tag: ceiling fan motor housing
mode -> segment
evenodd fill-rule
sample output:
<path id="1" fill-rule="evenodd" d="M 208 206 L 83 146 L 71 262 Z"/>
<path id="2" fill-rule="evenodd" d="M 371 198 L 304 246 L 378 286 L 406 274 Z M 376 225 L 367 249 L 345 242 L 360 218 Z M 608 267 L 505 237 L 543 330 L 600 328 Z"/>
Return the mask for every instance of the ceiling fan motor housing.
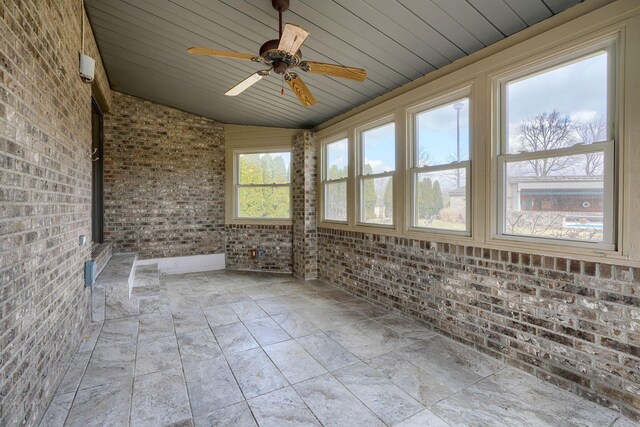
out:
<path id="1" fill-rule="evenodd" d="M 259 54 L 264 60 L 265 63 L 272 65 L 275 73 L 280 74 L 285 74 L 289 67 L 293 67 L 300 63 L 302 56 L 300 49 L 297 51 L 295 55 L 291 55 L 278 49 L 280 40 L 274 39 L 266 42 L 261 46 Z"/>

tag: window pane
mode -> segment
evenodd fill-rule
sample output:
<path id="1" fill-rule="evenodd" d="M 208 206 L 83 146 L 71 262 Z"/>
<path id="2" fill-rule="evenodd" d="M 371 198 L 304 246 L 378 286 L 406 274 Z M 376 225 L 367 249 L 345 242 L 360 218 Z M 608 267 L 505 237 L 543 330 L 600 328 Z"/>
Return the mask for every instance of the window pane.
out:
<path id="1" fill-rule="evenodd" d="M 283 187 L 240 187 L 238 190 L 238 217 L 243 218 L 260 218 L 269 219 L 290 218 L 290 187 L 285 186 Z"/>
<path id="2" fill-rule="evenodd" d="M 415 128 L 417 143 L 416 167 L 447 164 L 456 161 L 466 161 L 469 157 L 469 99 L 465 98 L 458 101 L 433 109 L 416 114 L 415 119 Z"/>
<path id="3" fill-rule="evenodd" d="M 603 241 L 604 216 L 603 177 L 603 167 L 604 155 L 602 151 L 588 154 L 507 163 L 505 176 L 506 195 L 505 202 L 506 210 L 504 230 L 508 234 L 599 242 Z"/>
<path id="4" fill-rule="evenodd" d="M 326 179 L 332 180 L 344 178 L 348 176 L 348 141 L 346 138 L 326 145 Z"/>
<path id="5" fill-rule="evenodd" d="M 462 231 L 467 230 L 467 218 L 466 169 L 461 168 L 444 171 L 416 174 L 415 189 L 415 206 L 413 226 L 420 227 Z"/>
<path id="6" fill-rule="evenodd" d="M 325 198 L 324 202 L 325 206 L 325 220 L 342 221 L 347 221 L 347 186 L 346 182 L 337 182 L 333 183 L 325 183 Z"/>
<path id="7" fill-rule="evenodd" d="M 258 153 L 240 154 L 238 159 L 239 173 L 238 178 L 240 184 L 281 184 L 290 183 L 290 164 L 291 166 L 290 152 L 280 152 L 276 153 Z"/>
<path id="8" fill-rule="evenodd" d="M 373 174 L 385 172 L 390 172 L 395 170 L 395 123 L 390 123 L 385 125 L 362 132 L 362 146 L 363 174 Z"/>
<path id="9" fill-rule="evenodd" d="M 593 56 L 507 84 L 506 91 L 508 153 L 516 153 L 522 151 L 539 151 L 562 148 L 581 143 L 587 144 L 608 139 L 607 111 L 608 99 L 607 53 L 603 52 Z"/>
<path id="10" fill-rule="evenodd" d="M 361 195 L 361 221 L 365 223 L 380 224 L 384 224 L 389 225 L 393 224 L 393 181 L 392 177 L 384 177 L 380 178 L 365 178 L 362 180 Z"/>

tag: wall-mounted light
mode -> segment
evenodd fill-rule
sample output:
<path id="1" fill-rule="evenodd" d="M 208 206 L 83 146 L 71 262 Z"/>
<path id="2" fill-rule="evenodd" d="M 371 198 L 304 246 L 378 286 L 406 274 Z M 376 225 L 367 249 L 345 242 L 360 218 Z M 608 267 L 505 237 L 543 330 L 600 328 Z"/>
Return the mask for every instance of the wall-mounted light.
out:
<path id="1" fill-rule="evenodd" d="M 94 81 L 95 73 L 95 60 L 89 56 L 84 53 L 85 30 L 84 26 L 85 21 L 84 0 L 80 0 L 81 2 L 81 51 L 79 59 L 79 71 L 80 77 L 84 83 L 91 83 Z"/>

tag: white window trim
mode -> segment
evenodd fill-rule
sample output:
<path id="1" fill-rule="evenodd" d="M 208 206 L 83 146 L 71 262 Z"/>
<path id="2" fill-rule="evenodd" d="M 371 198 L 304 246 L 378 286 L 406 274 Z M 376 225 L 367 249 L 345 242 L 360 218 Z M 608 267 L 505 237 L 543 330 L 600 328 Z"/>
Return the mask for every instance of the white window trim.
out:
<path id="1" fill-rule="evenodd" d="M 349 186 L 351 166 L 350 143 L 347 133 L 342 133 L 326 139 L 325 139 L 320 142 L 321 149 L 320 158 L 321 177 L 320 184 L 320 189 L 319 193 L 321 210 L 320 215 L 321 223 L 348 225 L 349 223 Z M 328 158 L 327 151 L 327 146 L 342 140 L 346 140 L 347 146 L 347 176 L 339 179 L 327 179 L 327 162 Z M 346 219 L 344 221 L 326 218 L 326 196 L 327 184 L 333 184 L 340 183 L 344 181 L 346 188 L 346 198 L 345 202 L 346 208 Z"/>
<path id="2" fill-rule="evenodd" d="M 578 46 L 565 48 L 562 52 L 548 55 L 540 60 L 527 61 L 511 66 L 509 70 L 492 78 L 495 97 L 493 122 L 496 130 L 494 143 L 495 151 L 491 161 L 495 185 L 492 189 L 494 195 L 491 207 L 491 240 L 526 244 L 526 247 L 541 248 L 553 246 L 600 251 L 601 254 L 618 254 L 620 245 L 616 223 L 618 216 L 617 194 L 621 191 L 620 187 L 616 188 L 615 183 L 618 172 L 616 168 L 617 125 L 618 117 L 616 106 L 620 93 L 618 89 L 619 37 L 617 33 L 597 39 L 583 42 Z M 602 51 L 608 52 L 608 95 L 607 118 L 610 127 L 608 131 L 611 139 L 588 145 L 580 144 L 565 148 L 535 152 L 508 153 L 506 133 L 506 89 L 507 84 L 583 60 Z M 604 184 L 605 208 L 603 212 L 604 220 L 604 236 L 602 242 L 597 242 L 506 234 L 504 230 L 505 199 L 506 193 L 504 186 L 506 163 L 525 160 L 583 154 L 602 151 L 605 157 L 604 170 Z"/>
<path id="3" fill-rule="evenodd" d="M 398 229 L 398 218 L 397 205 L 398 197 L 397 193 L 398 181 L 397 177 L 398 175 L 398 134 L 397 130 L 398 126 L 395 115 L 387 115 L 358 127 L 355 130 L 355 218 L 355 223 L 358 227 L 371 228 L 376 228 L 388 230 L 394 230 Z M 381 173 L 364 174 L 363 140 L 361 135 L 365 132 L 389 124 L 394 124 L 394 151 L 395 163 L 393 171 L 385 171 Z M 362 199 L 362 188 L 365 180 L 380 178 L 386 177 L 392 177 L 392 183 L 393 198 L 392 205 L 394 209 L 392 219 L 392 224 L 384 224 L 364 222 L 363 218 Z"/>
<path id="4" fill-rule="evenodd" d="M 474 135 L 473 119 L 474 115 L 474 105 L 472 94 L 472 85 L 467 85 L 459 89 L 455 89 L 416 105 L 409 107 L 406 112 L 407 120 L 407 144 L 409 152 L 409 163 L 407 169 L 406 182 L 409 187 L 405 202 L 407 211 L 407 232 L 426 235 L 431 234 L 444 236 L 448 235 L 452 236 L 471 237 L 472 233 L 472 189 L 474 185 L 471 166 L 473 157 Z M 430 111 L 465 98 L 469 99 L 469 109 L 468 113 L 469 133 L 468 160 L 433 166 L 426 166 L 420 167 L 416 166 L 418 157 L 418 145 L 416 127 L 416 115 Z M 439 172 L 457 169 L 466 169 L 466 229 L 461 231 L 429 227 L 419 227 L 414 225 L 416 204 L 416 181 L 419 173 Z"/>
<path id="5" fill-rule="evenodd" d="M 292 225 L 293 206 L 292 199 L 292 183 L 291 183 L 293 171 L 292 167 L 293 159 L 293 154 L 291 146 L 282 146 L 280 147 L 254 148 L 237 148 L 232 150 L 232 180 L 232 204 L 231 213 L 232 215 L 230 223 L 235 224 L 274 225 Z M 239 184 L 239 178 L 240 171 L 239 166 L 239 156 L 243 154 L 252 154 L 279 153 L 287 151 L 290 155 L 290 161 L 289 168 L 291 175 L 289 183 L 285 184 Z M 259 187 L 289 187 L 289 217 L 281 218 L 268 218 L 240 217 L 238 214 L 240 200 L 239 195 L 240 188 L 256 188 Z"/>

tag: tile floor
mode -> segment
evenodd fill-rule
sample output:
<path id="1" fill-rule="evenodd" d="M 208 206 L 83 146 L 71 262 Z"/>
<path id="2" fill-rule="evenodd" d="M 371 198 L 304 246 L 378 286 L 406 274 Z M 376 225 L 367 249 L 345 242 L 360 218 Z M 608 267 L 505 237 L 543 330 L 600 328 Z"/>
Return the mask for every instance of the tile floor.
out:
<path id="1" fill-rule="evenodd" d="M 139 315 L 92 323 L 40 426 L 302 426 L 307 425 L 352 426 L 610 426 L 623 427 L 635 425 L 615 412 L 582 399 L 430 331 L 427 326 L 355 298 L 341 290 L 319 282 L 302 282 L 283 275 L 222 271 L 161 277 L 159 295 L 139 300 Z"/>

